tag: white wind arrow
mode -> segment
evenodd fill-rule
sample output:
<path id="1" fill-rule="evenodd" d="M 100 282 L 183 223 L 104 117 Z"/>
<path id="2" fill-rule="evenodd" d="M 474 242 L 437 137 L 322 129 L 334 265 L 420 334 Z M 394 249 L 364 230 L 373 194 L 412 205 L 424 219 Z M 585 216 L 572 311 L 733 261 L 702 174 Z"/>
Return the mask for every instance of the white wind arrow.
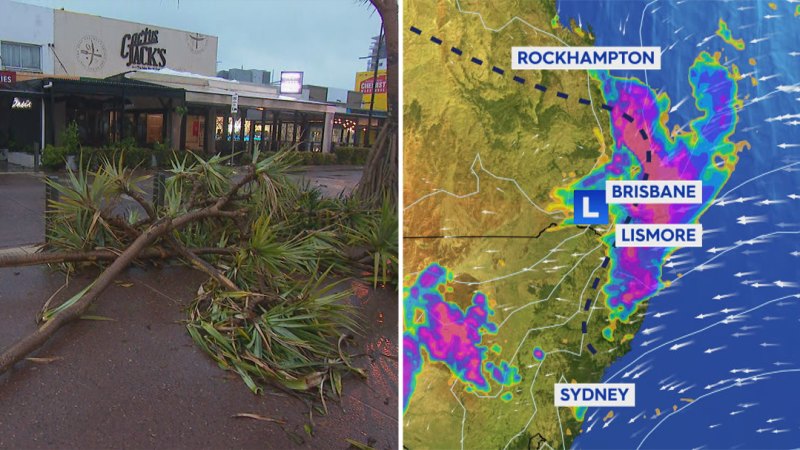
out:
<path id="1" fill-rule="evenodd" d="M 711 354 L 715 352 L 719 351 L 726 348 L 726 346 L 722 346 L 718 347 L 715 347 L 706 349 L 704 352 L 706 354 Z"/>
<path id="2" fill-rule="evenodd" d="M 682 348 L 692 344 L 694 342 L 692 341 L 686 341 L 688 342 L 677 343 L 671 346 L 669 350 L 674 351 Z"/>

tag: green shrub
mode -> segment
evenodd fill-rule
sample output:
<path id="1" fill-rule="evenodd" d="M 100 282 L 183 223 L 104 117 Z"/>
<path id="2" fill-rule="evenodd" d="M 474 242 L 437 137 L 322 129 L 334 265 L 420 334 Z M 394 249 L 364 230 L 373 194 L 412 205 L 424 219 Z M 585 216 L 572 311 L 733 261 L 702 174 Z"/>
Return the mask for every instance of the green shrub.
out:
<path id="1" fill-rule="evenodd" d="M 171 167 L 171 163 L 176 157 L 180 157 L 182 154 L 186 154 L 186 152 L 181 152 L 174 150 L 170 147 L 169 143 L 162 143 L 156 142 L 152 151 L 153 154 L 155 154 L 158 167 Z"/>
<path id="2" fill-rule="evenodd" d="M 135 138 L 130 136 L 123 139 L 123 140 L 116 144 L 116 147 L 122 149 L 129 149 L 134 148 L 137 146 L 137 142 Z"/>
<path id="3" fill-rule="evenodd" d="M 338 164 L 349 164 L 353 157 L 353 147 L 336 147 L 335 150 L 336 159 Z"/>
<path id="4" fill-rule="evenodd" d="M 155 154 L 158 167 L 170 167 L 172 160 L 176 157 L 182 157 L 187 152 L 171 150 L 167 144 L 155 144 L 154 149 L 138 147 L 134 139 L 127 139 L 119 143 L 113 144 L 109 147 L 81 147 L 76 154 L 78 161 L 84 168 L 92 171 L 97 170 L 102 164 L 104 158 L 116 162 L 123 155 L 123 167 L 130 168 L 149 169 L 151 165 L 151 158 Z M 48 145 L 42 153 L 41 164 L 47 170 L 59 170 L 65 168 L 65 159 L 69 153 L 65 147 L 56 147 Z"/>
<path id="5" fill-rule="evenodd" d="M 354 147 L 344 146 L 344 147 L 335 147 L 336 162 L 337 164 L 360 165 L 365 165 L 371 148 L 363 147 Z"/>
<path id="6" fill-rule="evenodd" d="M 132 138 L 127 138 L 121 142 L 113 144 L 109 147 L 81 147 L 76 154 L 85 169 L 96 170 L 102 163 L 104 157 L 113 161 L 118 160 L 121 154 L 124 154 L 123 163 L 126 168 L 150 169 L 151 165 L 151 157 L 155 154 L 158 167 L 170 167 L 172 161 L 175 157 L 182 158 L 188 152 L 172 150 L 168 144 L 156 143 L 153 149 L 138 147 Z M 297 152 L 300 157 L 299 165 L 332 165 L 336 164 L 359 165 L 365 164 L 370 149 L 361 147 L 341 147 L 336 149 L 336 153 L 328 153 L 301 151 Z M 65 147 L 58 147 L 48 146 L 42 154 L 42 166 L 49 170 L 58 170 L 64 168 L 67 151 Z M 235 163 L 245 163 L 249 160 L 247 155 L 241 154 L 235 159 Z M 216 148 L 218 152 L 225 156 L 229 155 L 229 149 Z M 265 157 L 275 156 L 276 152 L 269 151 L 261 153 Z"/>
<path id="7" fill-rule="evenodd" d="M 131 148 L 123 149 L 119 151 L 124 151 L 124 159 L 126 167 L 133 167 L 146 168 L 150 167 L 152 154 L 153 154 L 152 150 L 139 147 L 133 147 Z"/>
<path id="8" fill-rule="evenodd" d="M 171 150 L 156 150 L 134 146 L 131 146 L 129 142 L 115 144 L 110 147 L 97 148 L 89 147 L 82 147 L 80 154 L 80 161 L 85 169 L 96 170 L 101 166 L 104 159 L 108 159 L 112 161 L 118 161 L 121 156 L 123 157 L 123 167 L 131 169 L 137 168 L 142 169 L 149 169 L 151 166 L 151 159 L 154 154 L 160 168 L 170 166 L 174 152 Z"/>
<path id="9" fill-rule="evenodd" d="M 336 163 L 336 155 L 330 153 L 312 152 L 298 152 L 301 156 L 302 160 L 301 164 L 306 165 L 330 165 Z"/>
<path id="10" fill-rule="evenodd" d="M 66 148 L 62 146 L 57 147 L 52 145 L 48 145 L 42 150 L 40 164 L 45 170 L 52 171 L 57 171 L 65 168 L 66 159 L 69 154 Z M 88 168 L 93 170 L 99 167 L 100 162 L 99 153 L 99 149 L 88 147 L 82 147 L 77 155 L 78 161 L 83 163 L 84 168 Z"/>
<path id="11" fill-rule="evenodd" d="M 354 152 L 355 156 L 353 160 L 353 164 L 362 165 L 366 164 L 372 149 L 368 147 L 355 147 Z"/>
<path id="12" fill-rule="evenodd" d="M 100 165 L 102 162 L 102 156 L 105 154 L 104 149 L 100 148 L 88 147 L 82 147 L 80 151 L 79 158 L 79 163 L 83 165 L 84 168 L 91 170 L 95 170 L 100 167 Z"/>
<path id="13" fill-rule="evenodd" d="M 42 152 L 41 160 L 41 164 L 44 169 L 53 171 L 61 169 L 65 166 L 66 150 L 64 147 L 56 147 L 48 144 Z"/>
<path id="14" fill-rule="evenodd" d="M 311 165 L 313 164 L 311 152 L 299 152 L 300 157 L 300 161 L 299 164 L 302 165 Z"/>
<path id="15" fill-rule="evenodd" d="M 373 287 L 377 287 L 379 283 L 383 285 L 398 285 L 398 217 L 397 208 L 385 200 L 379 210 L 372 212 L 371 217 L 358 223 L 353 227 L 346 228 L 346 233 L 349 237 L 349 243 L 355 246 L 365 248 L 370 256 L 371 263 Z"/>
<path id="16" fill-rule="evenodd" d="M 61 139 L 62 147 L 64 147 L 67 155 L 79 155 L 81 148 L 78 124 L 74 121 L 72 121 L 66 127 L 61 135 Z"/>
<path id="17" fill-rule="evenodd" d="M 332 153 L 310 152 L 297 152 L 300 157 L 299 165 L 304 166 L 323 166 L 335 164 L 339 164 L 336 154 Z M 275 152 L 266 152 L 265 155 L 273 155 Z"/>

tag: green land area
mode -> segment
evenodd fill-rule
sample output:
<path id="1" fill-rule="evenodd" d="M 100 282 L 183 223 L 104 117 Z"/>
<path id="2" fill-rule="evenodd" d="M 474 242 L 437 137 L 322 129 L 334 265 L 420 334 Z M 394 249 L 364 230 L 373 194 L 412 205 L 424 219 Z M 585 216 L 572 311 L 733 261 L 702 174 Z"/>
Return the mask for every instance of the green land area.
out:
<path id="1" fill-rule="evenodd" d="M 486 292 L 495 311 L 494 321 L 501 327 L 496 335 L 486 336 L 480 344 L 500 351 L 489 351 L 492 362 L 508 361 L 518 368 L 522 381 L 504 389 L 494 381 L 488 394 L 469 392 L 442 363 L 426 363 L 417 379 L 416 390 L 403 419 L 406 448 L 506 448 L 569 447 L 582 426 L 571 408 L 554 408 L 553 384 L 559 382 L 599 382 L 604 369 L 629 349 L 629 344 L 605 341 L 600 331 L 608 324 L 604 298 L 596 296 L 608 273 L 601 265 L 606 253 L 598 237 L 605 230 L 562 225 L 565 215 L 552 208 L 551 191 L 579 179 L 607 157 L 611 144 L 607 114 L 597 106 L 603 101 L 598 86 L 584 71 L 510 72 L 512 46 L 593 45 L 591 31 L 575 32 L 558 27 L 554 2 L 510 0 L 492 2 L 416 0 L 404 2 L 404 231 L 405 285 L 412 284 L 415 274 L 436 261 L 454 272 L 453 290 L 444 297 L 466 309 L 475 290 Z M 618 337 L 635 331 L 641 321 L 638 315 L 628 324 L 617 328 Z M 532 356 L 534 346 L 548 352 L 541 365 Z M 586 298 L 597 298 L 594 308 L 584 312 Z M 578 104 L 578 97 L 593 99 L 593 107 Z M 590 287 L 595 276 L 602 279 L 597 291 Z M 546 94 L 534 89 L 535 82 L 548 87 Z M 568 101 L 557 97 L 555 90 L 570 94 Z M 512 80 L 513 74 L 525 77 L 525 85 Z M 507 70 L 502 76 L 492 71 L 492 65 Z M 590 342 L 598 350 L 593 356 L 585 347 Z M 443 41 L 440 46 L 430 41 L 432 34 Z M 483 59 L 483 66 L 470 62 L 471 57 Z M 588 333 L 582 335 L 581 322 L 587 321 Z M 420 35 L 408 31 L 412 25 L 422 31 Z M 451 51 L 452 46 L 464 51 L 460 56 Z M 500 396 L 510 392 L 513 396 L 507 401 Z M 430 236 L 464 236 L 436 239 Z"/>

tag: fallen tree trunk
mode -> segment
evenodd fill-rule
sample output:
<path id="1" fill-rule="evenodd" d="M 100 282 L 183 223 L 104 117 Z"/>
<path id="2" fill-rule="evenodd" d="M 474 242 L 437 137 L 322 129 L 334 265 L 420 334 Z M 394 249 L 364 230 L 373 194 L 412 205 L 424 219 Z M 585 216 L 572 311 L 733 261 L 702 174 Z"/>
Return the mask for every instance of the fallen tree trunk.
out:
<path id="1" fill-rule="evenodd" d="M 113 260 L 120 256 L 121 252 L 105 249 L 100 250 L 65 252 L 44 252 L 38 253 L 0 256 L 0 268 L 66 263 L 108 261 Z M 169 250 L 158 247 L 150 247 L 143 250 L 135 259 L 167 259 L 181 256 L 180 252 L 173 250 Z M 235 249 L 209 247 L 186 249 L 196 255 L 231 255 L 235 253 Z"/>
<path id="2" fill-rule="evenodd" d="M 202 209 L 189 212 L 175 218 L 166 218 L 154 223 L 145 231 L 102 272 L 87 291 L 74 303 L 47 321 L 34 332 L 18 341 L 0 355 L 0 374 L 6 373 L 15 364 L 40 347 L 59 329 L 66 324 L 84 315 L 87 309 L 108 286 L 112 284 L 119 274 L 126 268 L 150 245 L 158 239 L 173 230 L 179 229 L 195 221 L 210 217 L 221 216 L 230 216 L 232 212 L 221 210 L 241 187 L 253 180 L 255 176 L 255 170 L 251 167 L 249 173 L 241 180 L 232 187 L 228 193 L 221 197 L 213 204 Z"/>

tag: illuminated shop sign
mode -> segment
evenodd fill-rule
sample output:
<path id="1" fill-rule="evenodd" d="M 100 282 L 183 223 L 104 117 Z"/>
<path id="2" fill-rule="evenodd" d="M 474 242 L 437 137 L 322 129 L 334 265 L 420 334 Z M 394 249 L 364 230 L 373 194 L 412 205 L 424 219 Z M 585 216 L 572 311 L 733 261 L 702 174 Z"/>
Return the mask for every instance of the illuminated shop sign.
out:
<path id="1" fill-rule="evenodd" d="M 303 72 L 293 72 L 281 71 L 280 92 L 282 94 L 298 94 L 302 93 L 303 79 Z"/>
<path id="2" fill-rule="evenodd" d="M 31 109 L 32 107 L 32 100 L 28 99 L 21 99 L 17 97 L 14 97 L 12 103 L 12 109 Z"/>

